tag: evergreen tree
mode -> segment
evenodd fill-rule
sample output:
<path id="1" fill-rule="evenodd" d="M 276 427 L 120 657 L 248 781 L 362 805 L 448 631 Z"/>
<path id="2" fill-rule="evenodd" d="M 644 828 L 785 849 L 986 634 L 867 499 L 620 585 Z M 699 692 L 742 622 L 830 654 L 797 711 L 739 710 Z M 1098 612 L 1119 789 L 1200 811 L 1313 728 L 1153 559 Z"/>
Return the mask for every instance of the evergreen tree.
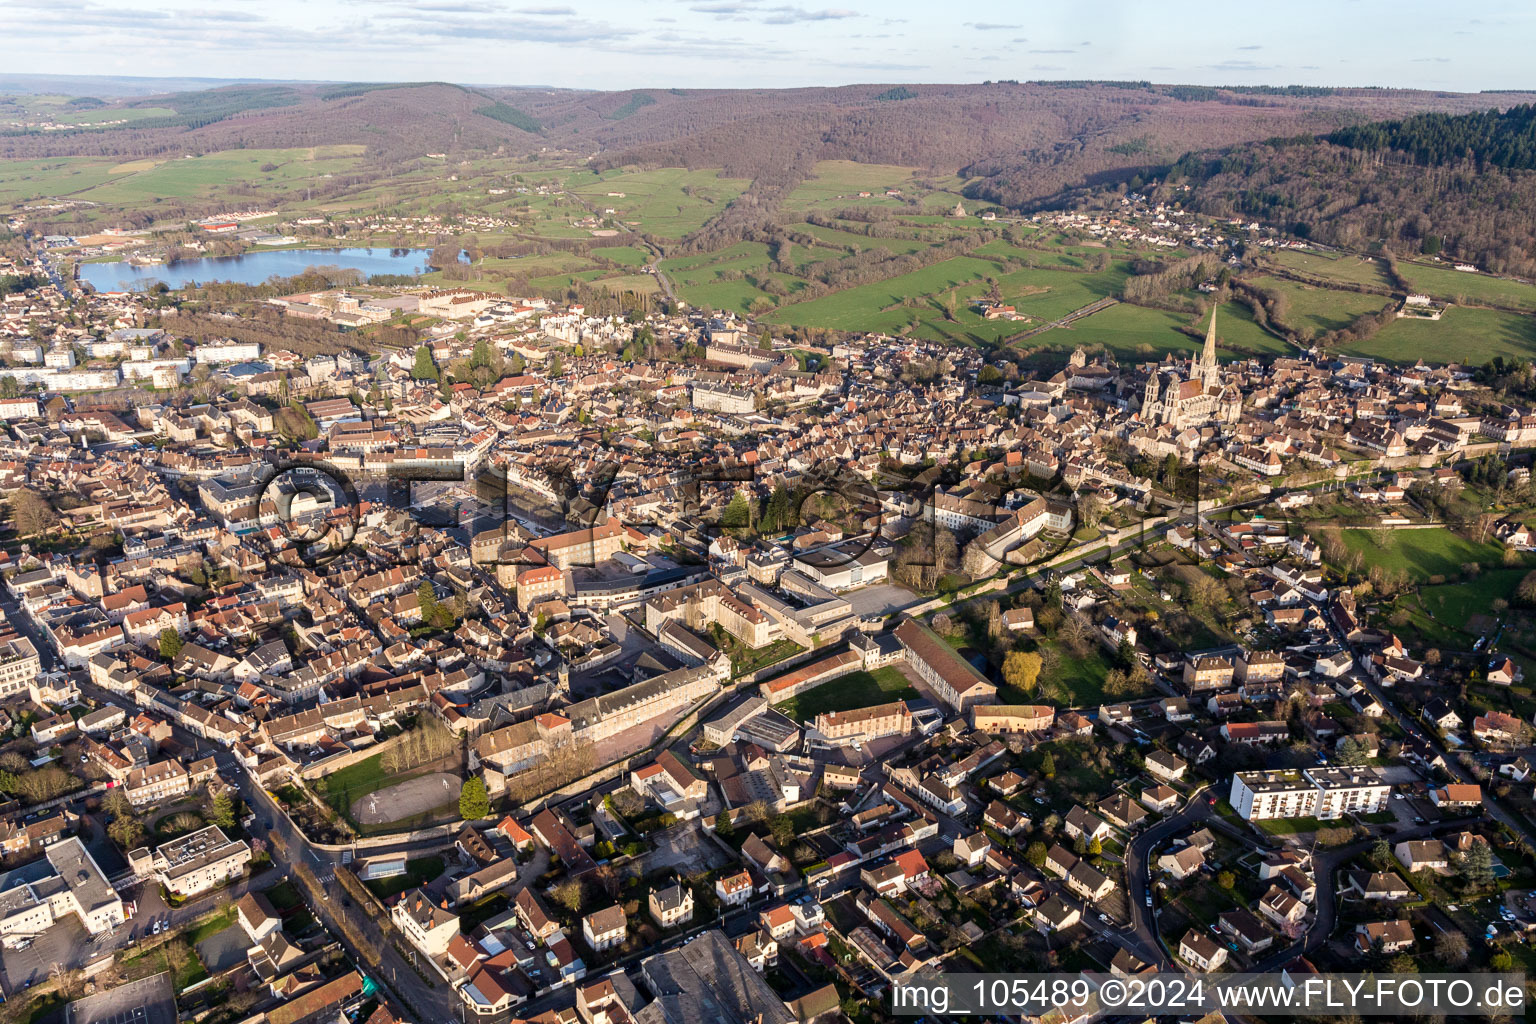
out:
<path id="1" fill-rule="evenodd" d="M 159 638 L 159 650 L 161 655 L 165 660 L 170 661 L 174 659 L 184 646 L 184 642 L 175 629 L 168 627 L 161 631 Z"/>
<path id="2" fill-rule="evenodd" d="M 723 513 L 721 522 L 724 527 L 733 529 L 746 528 L 751 525 L 751 507 L 745 492 L 738 490 L 732 500 Z"/>
<path id="3" fill-rule="evenodd" d="M 417 348 L 412 377 L 417 380 L 435 381 L 439 380 L 439 371 L 433 359 L 430 347 L 423 345 Z"/>
<path id="4" fill-rule="evenodd" d="M 490 804 L 484 780 L 476 776 L 463 783 L 459 800 L 460 817 L 467 820 L 476 820 L 488 816 L 490 812 Z"/>

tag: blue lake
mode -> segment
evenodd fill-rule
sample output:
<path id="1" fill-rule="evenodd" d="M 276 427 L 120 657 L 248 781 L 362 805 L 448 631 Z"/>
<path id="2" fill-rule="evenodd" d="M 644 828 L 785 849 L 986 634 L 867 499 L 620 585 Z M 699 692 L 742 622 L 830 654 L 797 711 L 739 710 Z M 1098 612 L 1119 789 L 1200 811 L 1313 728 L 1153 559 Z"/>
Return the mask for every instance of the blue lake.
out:
<path id="1" fill-rule="evenodd" d="M 274 276 L 291 277 L 316 266 L 331 266 L 358 270 L 366 277 L 377 274 L 398 274 L 413 275 L 425 273 L 430 250 L 349 247 L 325 249 L 292 249 L 250 252 L 242 255 L 184 260 L 169 265 L 135 266 L 127 262 L 83 263 L 79 265 L 79 281 L 92 285 L 98 291 L 141 290 L 158 281 L 176 290 L 195 282 L 218 281 L 259 284 Z"/>

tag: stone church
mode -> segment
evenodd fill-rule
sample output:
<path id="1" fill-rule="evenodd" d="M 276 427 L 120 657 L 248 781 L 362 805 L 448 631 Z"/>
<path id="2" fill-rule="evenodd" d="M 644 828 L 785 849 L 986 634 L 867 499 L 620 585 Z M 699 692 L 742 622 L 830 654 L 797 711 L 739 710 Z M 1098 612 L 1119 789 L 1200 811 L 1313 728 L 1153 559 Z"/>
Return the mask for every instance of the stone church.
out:
<path id="1" fill-rule="evenodd" d="M 1152 368 L 1146 383 L 1140 413 L 1141 419 L 1150 424 L 1168 424 L 1177 429 L 1213 422 L 1231 423 L 1237 421 L 1241 412 L 1241 392 L 1233 385 L 1223 385 L 1221 369 L 1216 357 L 1216 311 L 1213 307 L 1202 354 L 1185 369 L 1171 361 Z"/>

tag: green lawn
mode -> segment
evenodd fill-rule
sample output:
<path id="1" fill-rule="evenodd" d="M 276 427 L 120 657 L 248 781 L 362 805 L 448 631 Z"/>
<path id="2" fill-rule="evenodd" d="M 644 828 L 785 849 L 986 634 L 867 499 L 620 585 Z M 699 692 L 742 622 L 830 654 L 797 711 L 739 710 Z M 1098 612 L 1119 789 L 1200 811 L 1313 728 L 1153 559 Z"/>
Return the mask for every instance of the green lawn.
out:
<path id="1" fill-rule="evenodd" d="M 385 878 L 371 880 L 363 884 L 375 895 L 384 900 L 410 889 L 424 885 L 441 875 L 445 868 L 444 860 L 439 856 L 411 859 L 406 862 L 406 874 Z"/>
<path id="2" fill-rule="evenodd" d="M 1458 272 L 1449 267 L 1411 262 L 1399 262 L 1399 271 L 1418 291 L 1446 301 L 1484 302 L 1519 309 L 1536 310 L 1536 286 L 1479 273 Z"/>
<path id="3" fill-rule="evenodd" d="M 316 793 L 337 812 L 350 819 L 351 807 L 358 799 L 375 791 L 427 773 L 425 770 L 410 771 L 394 775 L 387 774 L 382 767 L 382 752 L 317 779 L 312 784 Z"/>
<path id="4" fill-rule="evenodd" d="M 216 912 L 201 920 L 192 928 L 188 931 L 185 937 L 188 944 L 195 945 L 216 934 L 236 923 L 236 910 L 232 903 L 225 910 Z"/>
<path id="5" fill-rule="evenodd" d="M 1413 363 L 1421 359 L 1438 363 L 1450 361 L 1480 364 L 1498 356 L 1525 361 L 1536 357 L 1536 321 L 1531 316 L 1483 308 L 1451 306 L 1438 322 L 1409 318 L 1394 320 L 1369 339 L 1346 347 L 1341 351 L 1401 363 Z"/>
<path id="6" fill-rule="evenodd" d="M 1512 602 L 1520 580 L 1528 573 L 1526 568 L 1488 570 L 1470 582 L 1421 587 L 1416 594 L 1421 607 L 1431 614 L 1436 623 L 1465 631 L 1469 619 L 1475 615 L 1491 615 L 1492 602 L 1499 597 Z"/>
<path id="7" fill-rule="evenodd" d="M 1323 823 L 1315 817 L 1305 816 L 1301 817 L 1278 819 L 1265 819 L 1254 822 L 1258 827 L 1272 835 L 1289 835 L 1310 832 L 1314 832 L 1323 827 Z"/>
<path id="8" fill-rule="evenodd" d="M 1055 672 L 1042 674 L 1040 682 L 1040 697 L 1060 705 L 1075 707 L 1091 706 L 1096 707 L 1103 702 L 1103 683 L 1109 668 L 1102 651 L 1096 646 L 1086 657 L 1078 659 L 1061 648 L 1059 666 Z"/>
<path id="9" fill-rule="evenodd" d="M 901 672 L 887 665 L 871 672 L 861 671 L 837 678 L 776 705 L 776 709 L 800 723 L 812 721 L 818 714 L 866 707 L 920 696 Z"/>
<path id="10" fill-rule="evenodd" d="M 1380 566 L 1389 570 L 1406 570 L 1414 579 L 1422 581 L 1434 575 L 1451 576 L 1458 574 L 1463 564 L 1475 562 L 1483 565 L 1494 566 L 1501 564 L 1502 545 L 1496 542 L 1476 543 L 1442 528 L 1386 531 L 1385 546 L 1379 546 L 1374 535 L 1378 531 L 1359 529 L 1340 530 L 1341 539 L 1350 551 L 1360 553 L 1367 567 Z"/>

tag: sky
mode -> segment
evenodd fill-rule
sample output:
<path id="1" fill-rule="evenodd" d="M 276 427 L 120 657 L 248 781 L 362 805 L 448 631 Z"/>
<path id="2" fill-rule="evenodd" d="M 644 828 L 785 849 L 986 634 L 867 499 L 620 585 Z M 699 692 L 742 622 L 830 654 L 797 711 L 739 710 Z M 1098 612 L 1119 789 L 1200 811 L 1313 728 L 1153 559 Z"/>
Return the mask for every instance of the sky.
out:
<path id="1" fill-rule="evenodd" d="M 882 0 L 832 0 L 783 3 L 778 0 L 601 0 L 569 4 L 551 0 L 215 0 L 208 6 L 180 0 L 0 0 L 0 66 L 13 73 L 172 76 L 338 81 L 445 81 L 482 85 L 538 85 L 590 89 L 820 86 L 867 82 L 970 82 L 991 79 L 1146 79 L 1161 83 L 1372 85 L 1467 91 L 1536 87 L 1529 51 L 1536 36 L 1536 4 L 1512 2 L 1429 3 L 1418 0 L 1295 0 L 1273 5 L 1102 0 L 1096 3 Z"/>

